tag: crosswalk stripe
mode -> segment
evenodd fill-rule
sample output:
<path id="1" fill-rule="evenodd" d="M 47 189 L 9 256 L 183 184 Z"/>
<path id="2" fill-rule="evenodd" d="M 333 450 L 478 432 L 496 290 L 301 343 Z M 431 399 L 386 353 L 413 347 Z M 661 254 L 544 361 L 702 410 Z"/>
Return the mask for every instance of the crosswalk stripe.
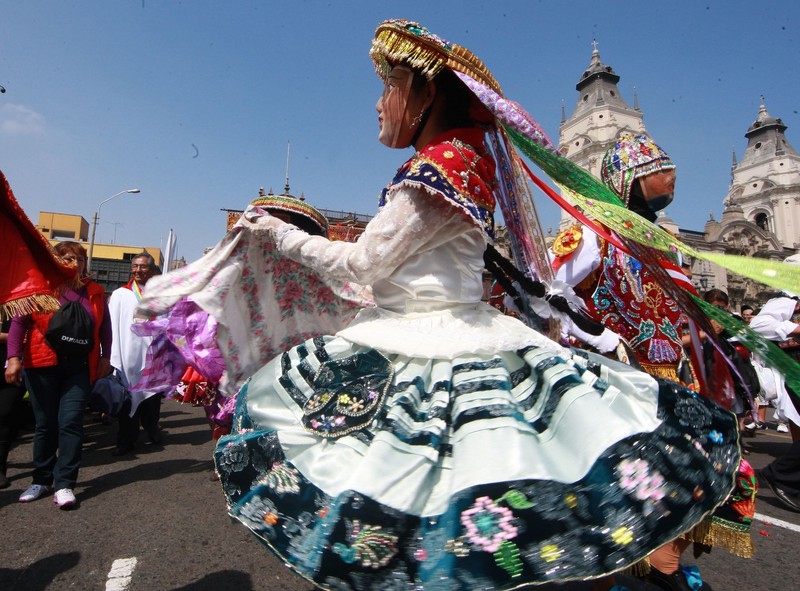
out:
<path id="1" fill-rule="evenodd" d="M 111 569 L 108 574 L 108 579 L 105 587 L 105 591 L 125 591 L 131 583 L 133 572 L 137 563 L 137 558 L 133 557 L 132 558 L 116 559 L 112 564 Z"/>
<path id="2" fill-rule="evenodd" d="M 800 532 L 800 526 L 795 524 L 765 515 L 759 513 L 755 513 L 754 517 L 756 520 L 780 527 L 796 532 Z"/>

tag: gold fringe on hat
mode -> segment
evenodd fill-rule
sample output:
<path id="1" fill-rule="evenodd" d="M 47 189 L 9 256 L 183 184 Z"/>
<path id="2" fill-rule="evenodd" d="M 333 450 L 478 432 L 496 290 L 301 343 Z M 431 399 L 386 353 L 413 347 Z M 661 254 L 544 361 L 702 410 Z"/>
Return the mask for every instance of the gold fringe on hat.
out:
<path id="1" fill-rule="evenodd" d="M 391 19 L 380 24 L 377 28 L 369 55 L 373 59 L 378 77 L 385 78 L 392 66 L 402 63 L 419 70 L 429 81 L 446 67 L 465 74 L 487 86 L 502 96 L 500 85 L 482 61 L 467 49 L 458 45 L 449 43 L 436 36 L 417 23 L 402 19 Z"/>

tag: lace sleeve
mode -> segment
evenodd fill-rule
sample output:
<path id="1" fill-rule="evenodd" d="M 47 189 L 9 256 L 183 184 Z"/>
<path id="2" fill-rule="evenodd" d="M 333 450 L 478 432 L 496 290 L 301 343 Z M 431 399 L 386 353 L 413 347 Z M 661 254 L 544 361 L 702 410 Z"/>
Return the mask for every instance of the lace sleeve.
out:
<path id="1" fill-rule="evenodd" d="M 471 228 L 472 224 L 442 200 L 419 189 L 405 187 L 393 191 L 387 197 L 387 202 L 370 222 L 356 243 L 330 241 L 323 237 L 311 236 L 288 224 L 281 225 L 276 232 L 276 240 L 279 250 L 289 258 L 331 278 L 367 285 L 389 276 L 405 260 L 412 255 L 434 247 Z"/>

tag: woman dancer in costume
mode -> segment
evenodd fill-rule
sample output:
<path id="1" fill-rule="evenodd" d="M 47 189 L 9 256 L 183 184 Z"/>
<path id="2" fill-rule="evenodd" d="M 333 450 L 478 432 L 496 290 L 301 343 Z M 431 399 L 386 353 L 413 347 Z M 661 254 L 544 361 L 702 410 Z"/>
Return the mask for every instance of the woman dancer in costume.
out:
<path id="1" fill-rule="evenodd" d="M 371 285 L 376 307 L 367 308 L 334 336 L 315 337 L 283 353 L 256 372 L 239 393 L 232 434 L 221 439 L 214 456 L 231 512 L 301 576 L 326 589 L 513 589 L 527 584 L 598 578 L 631 565 L 697 523 L 728 496 L 739 458 L 735 417 L 683 388 L 589 353 L 573 353 L 481 301 L 483 254 L 492 239 L 494 202 L 508 178 L 498 178 L 495 161 L 509 163 L 496 118 L 462 82 L 463 76 L 501 97 L 500 87 L 484 65 L 466 49 L 443 41 L 415 23 L 396 20 L 379 25 L 371 53 L 385 88 L 377 104 L 381 143 L 391 147 L 416 149 L 383 193 L 379 211 L 357 243 L 328 242 L 268 215 L 247 222 L 289 261 L 310 268 L 331 282 L 348 281 Z M 157 283 L 151 297 L 174 301 L 181 290 Z M 198 264 L 180 277 L 199 276 L 204 268 Z M 483 139 L 489 134 L 494 158 Z"/>

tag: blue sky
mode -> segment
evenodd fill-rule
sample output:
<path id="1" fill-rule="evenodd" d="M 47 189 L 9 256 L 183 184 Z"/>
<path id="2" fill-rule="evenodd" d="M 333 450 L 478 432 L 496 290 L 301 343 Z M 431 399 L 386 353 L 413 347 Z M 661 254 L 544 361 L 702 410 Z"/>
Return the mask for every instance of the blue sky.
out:
<path id="1" fill-rule="evenodd" d="M 244 208 L 262 186 L 281 193 L 285 181 L 287 142 L 291 142 L 290 191 L 328 209 L 374 214 L 379 192 L 410 152 L 387 149 L 378 143 L 375 103 L 381 88 L 367 54 L 373 31 L 382 19 L 397 17 L 415 19 L 442 37 L 470 48 L 491 68 L 507 96 L 523 104 L 556 142 L 563 100 L 569 116 L 579 98 L 574 86 L 591 58 L 592 40 L 597 38 L 602 59 L 620 75 L 619 91 L 631 106 L 635 85 L 647 129 L 679 166 L 675 201 L 667 213 L 684 228 L 701 230 L 711 211 L 718 219 L 729 184 L 732 148 L 741 156 L 747 143 L 743 135 L 757 115 L 761 94 L 771 115 L 785 120 L 789 142 L 800 149 L 799 2 L 683 0 L 667 3 L 609 3 L 593 1 L 393 1 L 81 0 L 5 0 L 0 3 L 0 84 L 8 91 L 0 96 L 0 165 L 24 209 L 35 222 L 40 210 L 82 214 L 89 221 L 100 202 L 123 189 L 140 188 L 141 194 L 120 196 L 102 206 L 97 242 L 163 245 L 170 227 L 178 234 L 178 253 L 192 261 L 224 235 L 224 208 Z M 558 213 L 544 195 L 536 194 L 544 226 L 557 225 Z"/>

